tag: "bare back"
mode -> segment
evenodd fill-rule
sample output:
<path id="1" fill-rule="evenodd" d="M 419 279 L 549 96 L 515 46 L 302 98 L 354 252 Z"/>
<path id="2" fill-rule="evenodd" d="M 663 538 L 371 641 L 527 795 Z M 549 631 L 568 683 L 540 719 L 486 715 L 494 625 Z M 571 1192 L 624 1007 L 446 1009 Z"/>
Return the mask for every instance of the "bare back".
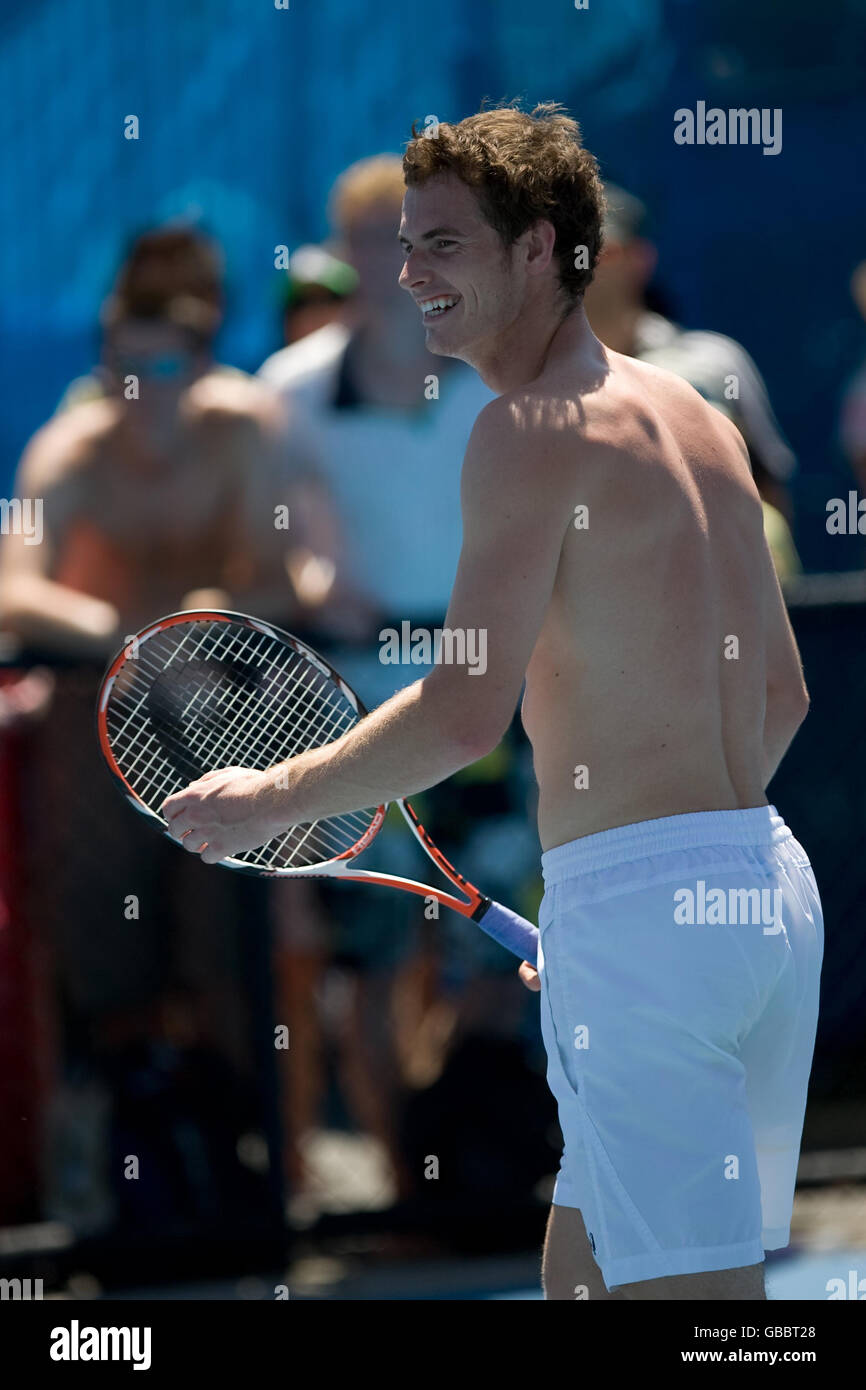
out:
<path id="1" fill-rule="evenodd" d="M 608 352 L 609 371 L 581 384 L 569 363 L 550 363 L 532 387 L 544 409 L 562 420 L 563 445 L 575 456 L 573 500 L 549 607 L 528 667 L 522 719 L 532 745 L 539 788 L 539 832 L 544 849 L 614 826 L 693 811 L 731 809 L 764 804 L 763 735 L 766 690 L 765 569 L 761 507 L 739 434 L 718 412 L 672 374 Z"/>

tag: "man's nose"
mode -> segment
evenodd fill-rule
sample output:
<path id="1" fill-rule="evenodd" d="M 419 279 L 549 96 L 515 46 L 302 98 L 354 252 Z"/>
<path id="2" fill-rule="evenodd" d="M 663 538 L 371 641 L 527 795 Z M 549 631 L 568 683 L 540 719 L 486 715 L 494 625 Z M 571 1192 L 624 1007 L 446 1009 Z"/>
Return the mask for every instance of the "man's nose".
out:
<path id="1" fill-rule="evenodd" d="M 411 292 L 415 289 L 422 287 L 429 279 L 429 273 L 423 263 L 422 258 L 413 251 L 405 259 L 398 280 L 399 285 L 404 289 Z"/>

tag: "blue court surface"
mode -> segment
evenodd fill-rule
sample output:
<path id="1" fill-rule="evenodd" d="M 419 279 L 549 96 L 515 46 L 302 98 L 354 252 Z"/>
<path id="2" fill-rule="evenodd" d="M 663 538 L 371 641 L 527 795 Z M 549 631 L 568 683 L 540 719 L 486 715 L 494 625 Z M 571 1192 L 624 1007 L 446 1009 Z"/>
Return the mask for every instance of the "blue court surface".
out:
<path id="1" fill-rule="evenodd" d="M 827 1301 L 834 1292 L 837 1298 L 866 1300 L 866 1249 L 845 1251 L 825 1252 L 797 1252 L 766 1264 L 766 1287 L 769 1300 Z M 536 1289 L 528 1288 L 524 1290 L 489 1294 L 479 1293 L 474 1297 L 491 1300 L 541 1300 L 541 1292 Z M 473 1297 L 462 1293 L 462 1298 Z M 862 1288 L 857 1292 L 861 1280 Z"/>
<path id="2" fill-rule="evenodd" d="M 444 1259 L 338 1274 L 336 1268 L 326 1272 L 325 1261 L 317 1262 L 320 1278 L 309 1279 L 299 1268 L 253 1277 L 107 1292 L 101 1297 L 121 1301 L 153 1300 L 272 1301 L 275 1284 L 287 1283 L 293 1301 L 542 1301 L 538 1282 L 539 1255 L 467 1259 Z M 866 1247 L 834 1250 L 795 1249 L 767 1259 L 766 1282 L 769 1301 L 810 1301 L 851 1300 L 866 1301 Z M 74 1297 L 100 1297 L 96 1289 L 91 1292 L 76 1291 Z"/>

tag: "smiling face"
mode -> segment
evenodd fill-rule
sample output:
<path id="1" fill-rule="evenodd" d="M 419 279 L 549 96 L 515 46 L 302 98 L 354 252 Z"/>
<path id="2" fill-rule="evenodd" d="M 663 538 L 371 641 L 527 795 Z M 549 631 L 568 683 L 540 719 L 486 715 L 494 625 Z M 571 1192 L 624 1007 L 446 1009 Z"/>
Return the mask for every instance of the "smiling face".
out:
<path id="1" fill-rule="evenodd" d="M 524 302 L 528 278 L 514 247 L 505 247 L 497 231 L 485 219 L 476 193 L 453 173 L 435 175 L 422 184 L 406 188 L 399 236 L 405 259 L 399 282 L 419 306 L 429 351 L 472 361 L 483 346 L 492 344 L 516 320 Z"/>

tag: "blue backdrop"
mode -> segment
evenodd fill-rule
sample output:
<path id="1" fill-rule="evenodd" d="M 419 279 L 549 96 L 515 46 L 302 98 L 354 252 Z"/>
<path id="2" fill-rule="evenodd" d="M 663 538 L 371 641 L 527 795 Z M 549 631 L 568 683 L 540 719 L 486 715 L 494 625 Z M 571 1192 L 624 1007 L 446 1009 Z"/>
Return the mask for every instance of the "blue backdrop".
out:
<path id="1" fill-rule="evenodd" d="M 285 10 L 270 0 L 150 0 L 143 6 L 102 0 L 5 0 L 0 15 L 0 200 L 0 371 L 5 389 L 0 424 L 0 486 L 6 490 L 25 439 L 52 410 L 66 383 L 94 360 L 96 312 L 128 236 L 142 226 L 177 213 L 200 218 L 226 245 L 231 310 L 221 346 L 224 358 L 253 369 L 278 342 L 276 247 L 325 235 L 325 200 L 334 177 L 352 160 L 380 150 L 400 151 L 414 118 L 457 119 L 477 109 L 483 97 L 563 101 L 580 121 L 606 175 L 639 192 L 651 206 L 661 257 L 659 278 L 682 323 L 732 333 L 752 352 L 766 378 L 778 415 L 802 463 L 796 490 L 800 552 L 811 567 L 845 566 L 854 552 L 825 536 L 824 501 L 850 484 L 834 442 L 840 391 L 866 350 L 866 329 L 848 297 L 849 273 L 866 254 L 866 189 L 862 150 L 866 133 L 866 0 L 835 0 L 818 8 L 804 0 L 718 0 L 710 8 L 689 0 L 591 0 L 584 11 L 565 0 L 439 0 L 428 6 L 396 6 L 381 0 L 289 0 Z M 782 107 L 784 144 L 779 156 L 765 157 L 759 147 L 680 147 L 673 142 L 674 110 L 700 101 L 719 106 Z M 139 117 L 139 140 L 124 139 L 124 120 Z"/>

